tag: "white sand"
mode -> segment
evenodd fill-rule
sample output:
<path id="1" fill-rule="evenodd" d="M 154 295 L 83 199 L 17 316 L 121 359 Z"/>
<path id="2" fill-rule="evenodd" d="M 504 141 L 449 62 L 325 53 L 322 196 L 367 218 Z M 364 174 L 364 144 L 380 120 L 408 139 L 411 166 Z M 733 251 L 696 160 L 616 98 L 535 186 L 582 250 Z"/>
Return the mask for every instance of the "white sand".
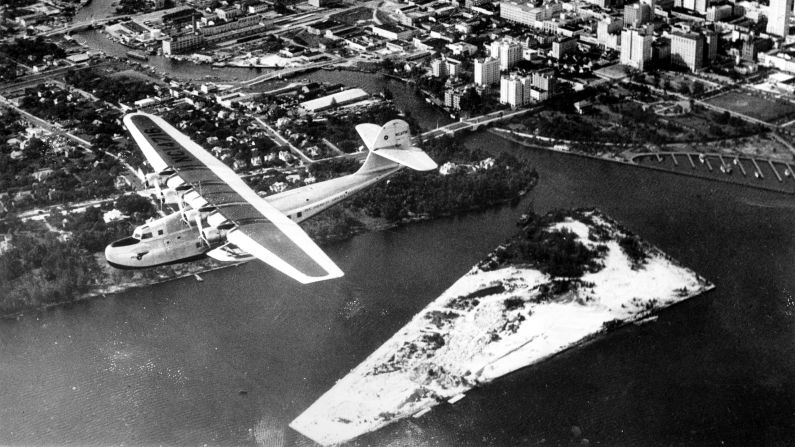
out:
<path id="1" fill-rule="evenodd" d="M 659 250 L 649 248 L 647 262 L 636 271 L 616 240 L 625 234 L 593 212 L 592 218 L 610 229 L 614 239 L 603 243 L 609 250 L 600 261 L 605 265 L 599 272 L 582 275 L 581 281 L 595 284 L 544 300 L 540 300 L 538 287 L 553 279 L 537 270 L 512 266 L 485 272 L 474 268 L 454 284 L 290 424 L 292 428 L 323 445 L 341 443 L 400 419 L 410 416 L 466 392 L 476 385 L 489 382 L 501 376 L 551 356 L 603 330 L 604 323 L 612 320 L 633 321 L 647 316 L 652 309 L 658 309 L 701 293 L 713 287 L 693 272 L 670 261 Z M 567 219 L 551 228 L 565 228 L 575 233 L 586 246 L 592 247 L 598 244 L 589 240 L 590 227 L 583 222 Z M 451 306 L 451 300 L 494 286 L 500 287 L 471 302 L 471 307 L 462 309 Z M 439 328 L 428 317 L 435 312 L 448 313 Z M 508 311 L 505 300 L 512 297 L 519 297 L 523 302 Z M 441 347 L 433 349 L 429 336 L 445 340 Z M 415 352 L 410 352 L 409 346 L 415 346 Z"/>

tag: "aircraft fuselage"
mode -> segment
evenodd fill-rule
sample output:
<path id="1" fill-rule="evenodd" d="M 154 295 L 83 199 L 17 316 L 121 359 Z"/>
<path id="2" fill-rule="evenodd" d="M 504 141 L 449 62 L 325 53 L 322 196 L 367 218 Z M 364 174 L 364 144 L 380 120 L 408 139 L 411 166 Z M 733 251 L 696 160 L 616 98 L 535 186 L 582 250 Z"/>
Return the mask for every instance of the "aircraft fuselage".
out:
<path id="1" fill-rule="evenodd" d="M 176 212 L 161 218 L 151 220 L 135 229 L 132 236 L 114 242 L 106 247 L 105 256 L 110 265 L 122 269 L 136 269 L 196 260 L 205 257 L 208 253 L 216 259 L 228 261 L 245 261 L 253 258 L 224 244 L 223 235 L 215 239 L 203 238 L 195 218 L 188 216 L 192 210 L 187 210 L 184 217 L 182 212 Z M 401 167 L 387 166 L 364 174 L 358 173 L 305 186 L 266 197 L 268 202 L 291 219 L 299 223 L 350 197 L 357 192 L 385 179 L 398 171 Z M 205 219 L 202 219 L 202 229 L 212 229 Z"/>

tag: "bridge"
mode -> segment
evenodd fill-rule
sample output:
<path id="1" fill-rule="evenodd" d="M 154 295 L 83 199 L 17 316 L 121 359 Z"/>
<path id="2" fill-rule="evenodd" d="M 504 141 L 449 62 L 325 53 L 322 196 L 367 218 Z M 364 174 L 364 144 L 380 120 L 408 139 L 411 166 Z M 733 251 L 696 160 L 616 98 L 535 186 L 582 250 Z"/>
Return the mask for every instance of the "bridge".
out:
<path id="1" fill-rule="evenodd" d="M 448 125 L 425 132 L 418 137 L 422 141 L 424 141 L 445 136 L 452 136 L 458 133 L 468 131 L 477 131 L 493 123 L 510 119 L 532 112 L 540 110 L 543 106 L 536 106 L 507 111 L 498 111 L 483 115 L 448 124 Z"/>
<path id="2" fill-rule="evenodd" d="M 339 62 L 342 58 L 337 57 L 333 59 L 323 61 L 296 67 L 286 68 L 259 76 L 239 83 L 240 86 L 230 90 L 231 91 L 236 91 L 244 87 L 251 87 L 257 84 L 269 81 L 275 79 L 280 79 L 291 76 L 295 74 L 320 68 Z"/>
<path id="3" fill-rule="evenodd" d="M 41 34 L 44 36 L 51 36 L 81 31 L 88 29 L 95 26 L 101 26 L 112 20 L 119 20 L 121 17 L 109 17 L 107 18 L 86 20 L 69 24 L 69 25 L 51 30 Z"/>

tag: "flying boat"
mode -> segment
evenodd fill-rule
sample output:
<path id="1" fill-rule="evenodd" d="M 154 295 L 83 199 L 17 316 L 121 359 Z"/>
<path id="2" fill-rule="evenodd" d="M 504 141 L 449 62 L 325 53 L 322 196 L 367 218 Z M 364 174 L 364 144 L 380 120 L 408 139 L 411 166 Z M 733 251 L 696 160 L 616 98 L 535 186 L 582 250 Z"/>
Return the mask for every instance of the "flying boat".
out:
<path id="1" fill-rule="evenodd" d="M 229 167 L 160 117 L 150 114 L 137 112 L 124 116 L 123 122 L 155 172 L 143 176 L 147 183 L 155 188 L 162 203 L 176 204 L 179 210 L 136 227 L 131 236 L 114 242 L 106 247 L 105 258 L 110 265 L 123 269 L 140 269 L 195 260 L 208 256 L 217 260 L 234 262 L 258 259 L 303 284 L 341 277 L 343 272 L 300 227 L 299 223 L 350 197 L 354 194 L 387 178 L 405 167 L 420 171 L 436 170 L 437 165 L 426 153 L 412 144 L 409 126 L 405 121 L 397 119 L 380 126 L 373 124 L 360 124 L 355 127 L 369 152 L 361 167 L 353 174 L 303 186 L 262 198 Z"/>

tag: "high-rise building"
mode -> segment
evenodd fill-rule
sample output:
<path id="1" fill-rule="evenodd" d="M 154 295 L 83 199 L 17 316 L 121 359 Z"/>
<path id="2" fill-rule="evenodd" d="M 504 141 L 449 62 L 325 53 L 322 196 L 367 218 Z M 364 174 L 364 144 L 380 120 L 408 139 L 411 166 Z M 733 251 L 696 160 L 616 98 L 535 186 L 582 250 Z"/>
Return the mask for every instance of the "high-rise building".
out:
<path id="1" fill-rule="evenodd" d="M 444 77 L 448 75 L 447 68 L 447 64 L 445 60 L 441 59 L 434 59 L 431 63 L 431 68 L 432 76 L 437 77 Z"/>
<path id="2" fill-rule="evenodd" d="M 761 52 L 769 51 L 773 46 L 773 42 L 769 39 L 751 37 L 743 43 L 742 52 L 742 59 L 750 61 L 757 61 L 757 55 Z"/>
<path id="3" fill-rule="evenodd" d="M 793 0 L 770 0 L 768 11 L 768 19 L 766 31 L 769 34 L 781 37 L 786 37 L 789 32 L 789 20 L 792 13 L 793 5 Z"/>
<path id="4" fill-rule="evenodd" d="M 601 45 L 611 49 L 617 49 L 620 44 L 620 34 L 623 27 L 623 19 L 610 17 L 608 16 L 598 22 L 597 27 L 597 40 L 600 46 Z"/>
<path id="5" fill-rule="evenodd" d="M 647 4 L 635 3 L 635 4 L 624 6 L 624 25 L 630 27 L 638 27 L 645 23 L 651 22 L 652 16 L 652 8 Z"/>
<path id="6" fill-rule="evenodd" d="M 514 107 L 524 105 L 524 96 L 523 83 L 521 79 L 513 75 L 509 76 L 502 76 L 500 84 L 500 102 L 503 104 L 508 104 Z"/>
<path id="7" fill-rule="evenodd" d="M 565 55 L 573 53 L 577 49 L 578 37 L 561 37 L 554 40 L 552 44 L 552 57 L 556 59 L 562 59 Z"/>
<path id="8" fill-rule="evenodd" d="M 692 71 L 700 70 L 704 65 L 704 37 L 699 34 L 694 33 L 674 32 L 671 36 L 671 63 L 678 66 L 685 67 Z"/>
<path id="9" fill-rule="evenodd" d="M 483 59 L 476 59 L 474 62 L 474 81 L 476 85 L 483 86 L 488 86 L 499 82 L 500 66 L 499 60 L 490 57 Z"/>
<path id="10" fill-rule="evenodd" d="M 637 29 L 624 29 L 621 35 L 621 42 L 620 63 L 634 68 L 643 71 L 647 63 L 651 60 L 652 54 L 652 46 L 653 36 Z"/>
<path id="11" fill-rule="evenodd" d="M 703 30 L 704 42 L 704 60 L 706 65 L 711 65 L 713 61 L 717 58 L 718 46 L 718 35 L 714 31 L 710 30 Z"/>
<path id="12" fill-rule="evenodd" d="M 549 3 L 536 8 L 532 2 L 500 1 L 500 17 L 506 20 L 530 26 L 535 26 L 537 22 L 548 20 L 552 18 L 554 14 L 561 10 L 562 6 L 558 3 Z"/>
<path id="13" fill-rule="evenodd" d="M 516 107 L 528 104 L 532 102 L 545 100 L 554 94 L 555 80 L 554 70 L 550 68 L 541 70 L 534 72 L 530 76 L 504 75 L 500 81 L 500 103 L 507 104 Z"/>
<path id="14" fill-rule="evenodd" d="M 516 62 L 522 59 L 522 46 L 517 42 L 505 39 L 507 40 L 494 41 L 491 45 L 490 50 L 491 57 L 499 60 L 500 64 L 500 70 L 507 70 L 514 66 Z"/>
<path id="15" fill-rule="evenodd" d="M 460 61 L 453 59 L 449 58 L 445 60 L 447 74 L 451 77 L 456 77 L 461 75 L 462 70 L 462 66 Z"/>
<path id="16" fill-rule="evenodd" d="M 540 91 L 552 93 L 554 92 L 556 81 L 554 69 L 550 68 L 538 70 L 532 73 L 531 77 L 532 83 L 532 87 Z"/>

